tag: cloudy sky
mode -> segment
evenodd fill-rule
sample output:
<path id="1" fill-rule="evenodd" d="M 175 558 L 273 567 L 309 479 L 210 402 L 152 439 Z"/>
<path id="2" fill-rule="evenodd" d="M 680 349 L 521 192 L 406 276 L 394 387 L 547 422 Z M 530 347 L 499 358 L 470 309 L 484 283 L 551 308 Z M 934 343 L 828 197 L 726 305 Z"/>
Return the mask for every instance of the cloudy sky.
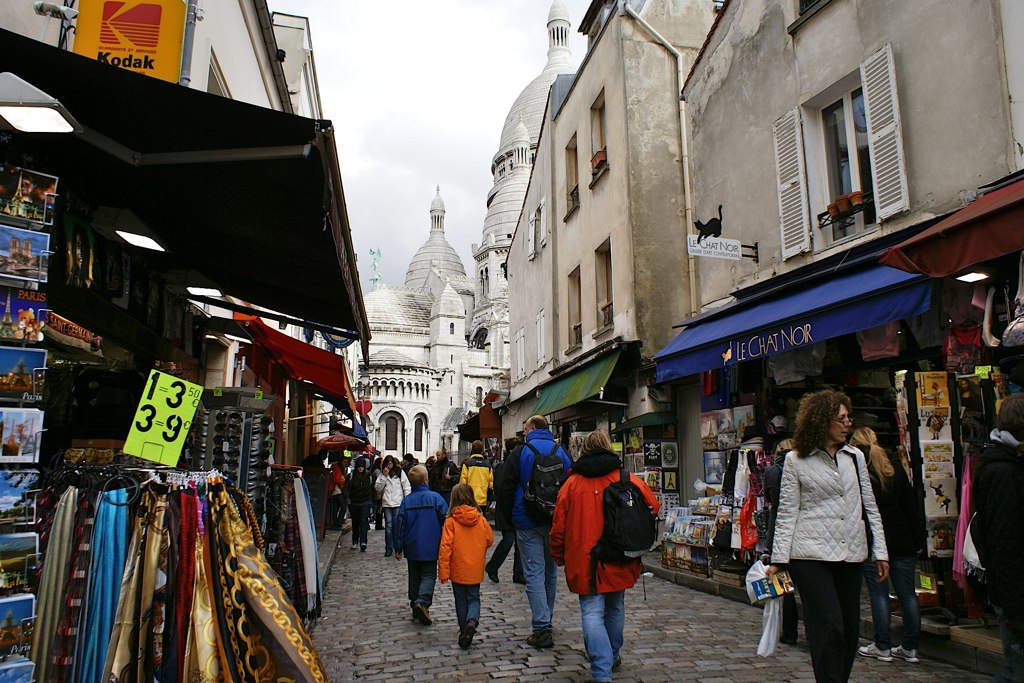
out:
<path id="1" fill-rule="evenodd" d="M 350 221 L 363 285 L 368 288 L 371 248 L 380 247 L 383 282 L 402 284 L 410 258 L 429 236 L 429 207 L 438 184 L 446 206 L 446 235 L 472 274 L 471 244 L 481 241 L 487 191 L 493 186 L 489 164 L 496 153 L 504 120 L 519 93 L 545 66 L 547 45 L 546 22 L 552 0 L 392 0 L 383 3 L 352 0 L 269 0 L 270 10 L 309 17 L 312 41 L 325 117 L 332 120 L 338 133 L 338 147 Z M 577 30 L 591 0 L 564 0 L 570 15 L 572 60 L 578 66 L 585 54 L 585 39 Z"/>

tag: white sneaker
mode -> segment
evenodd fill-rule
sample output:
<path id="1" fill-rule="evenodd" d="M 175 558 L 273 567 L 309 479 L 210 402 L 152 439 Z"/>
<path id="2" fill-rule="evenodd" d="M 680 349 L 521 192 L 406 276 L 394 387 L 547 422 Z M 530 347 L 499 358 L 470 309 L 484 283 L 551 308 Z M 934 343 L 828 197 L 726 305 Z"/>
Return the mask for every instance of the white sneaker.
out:
<path id="1" fill-rule="evenodd" d="M 909 663 L 918 663 L 920 660 L 916 649 L 905 649 L 901 646 L 898 646 L 892 649 L 891 654 L 894 657 L 900 658 Z"/>
<path id="2" fill-rule="evenodd" d="M 879 649 L 873 642 L 859 648 L 858 649 L 858 654 L 865 657 L 872 657 L 885 662 L 889 662 L 893 661 L 890 649 Z"/>

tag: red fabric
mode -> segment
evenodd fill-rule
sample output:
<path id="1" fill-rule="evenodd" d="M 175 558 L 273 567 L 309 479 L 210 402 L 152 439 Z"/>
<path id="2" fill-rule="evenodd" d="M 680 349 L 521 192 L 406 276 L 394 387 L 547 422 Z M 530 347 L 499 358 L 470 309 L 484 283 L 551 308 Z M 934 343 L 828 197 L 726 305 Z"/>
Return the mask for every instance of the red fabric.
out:
<path id="1" fill-rule="evenodd" d="M 443 585 L 450 579 L 454 583 L 465 585 L 479 584 L 483 580 L 487 548 L 493 544 L 494 536 L 490 525 L 477 508 L 466 505 L 460 505 L 454 509 L 445 521 L 438 557 L 438 578 Z"/>
<path id="2" fill-rule="evenodd" d="M 956 273 L 972 265 L 1017 251 L 1024 250 L 1024 230 L 1019 228 L 1024 222 L 1024 179 L 987 194 L 928 229 L 882 253 L 878 260 L 885 265 L 913 273 L 921 273 L 934 277 L 942 277 Z"/>
<path id="3" fill-rule="evenodd" d="M 590 594 L 591 563 L 589 553 L 600 537 L 603 530 L 603 493 L 606 486 L 620 479 L 620 470 L 614 470 L 601 477 L 590 478 L 576 474 L 569 477 L 559 492 L 550 533 L 550 552 L 557 565 L 564 566 L 567 585 L 573 593 L 584 595 Z M 596 593 L 607 593 L 628 589 L 636 583 L 642 569 L 642 560 L 638 558 L 629 564 L 598 563 Z M 639 488 L 648 504 L 658 514 L 659 504 L 647 484 L 631 473 L 630 480 Z"/>
<path id="4" fill-rule="evenodd" d="M 318 348 L 272 329 L 259 319 L 253 319 L 244 323 L 258 346 L 265 352 L 269 361 L 289 377 L 295 380 L 309 382 L 325 395 L 333 399 L 347 401 L 354 415 L 356 412 L 351 387 L 342 356 Z M 253 369 L 262 374 L 263 364 L 255 359 Z"/>
<path id="5" fill-rule="evenodd" d="M 196 495 L 193 491 L 180 491 L 180 549 L 179 566 L 176 579 L 174 613 L 174 630 L 177 647 L 176 651 L 178 680 L 185 680 L 186 656 L 185 644 L 191 626 L 195 575 L 195 552 L 198 535 L 198 505 Z"/>

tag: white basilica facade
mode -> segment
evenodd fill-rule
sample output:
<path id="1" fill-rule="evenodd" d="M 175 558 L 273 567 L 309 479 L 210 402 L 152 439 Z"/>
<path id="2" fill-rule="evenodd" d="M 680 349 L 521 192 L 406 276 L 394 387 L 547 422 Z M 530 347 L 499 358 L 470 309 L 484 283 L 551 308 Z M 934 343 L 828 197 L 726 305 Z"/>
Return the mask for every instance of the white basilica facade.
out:
<path id="1" fill-rule="evenodd" d="M 557 74 L 573 72 L 568 42 L 570 22 L 563 0 L 554 0 L 547 21 L 548 45 L 546 66 L 519 94 L 505 119 L 498 150 L 491 162 L 493 186 L 488 193 L 481 243 L 472 245 L 475 271 L 467 276 L 463 262 L 444 235 L 445 208 L 439 189 L 430 207 L 430 235 L 411 260 L 403 285 L 379 284 L 363 298 L 371 335 L 369 359 L 361 359 L 356 389 L 359 397 L 374 404 L 367 421 L 371 441 L 383 454 L 413 453 L 421 462 L 439 446 L 454 454 L 459 446 L 455 428 L 470 411 L 476 411 L 489 391 L 508 391 L 510 370 L 508 316 L 509 291 L 503 267 L 527 190 L 548 91 Z"/>

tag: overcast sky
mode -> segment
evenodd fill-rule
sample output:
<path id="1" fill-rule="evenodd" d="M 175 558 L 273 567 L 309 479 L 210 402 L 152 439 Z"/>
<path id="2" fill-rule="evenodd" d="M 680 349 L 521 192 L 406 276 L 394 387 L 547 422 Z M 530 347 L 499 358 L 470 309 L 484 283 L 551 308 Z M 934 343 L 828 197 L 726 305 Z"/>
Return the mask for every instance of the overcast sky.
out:
<path id="1" fill-rule="evenodd" d="M 498 150 L 503 123 L 517 95 L 545 67 L 547 46 L 546 23 L 552 0 L 391 0 L 385 3 L 348 0 L 269 0 L 270 10 L 308 17 L 325 118 L 334 121 L 349 217 L 363 286 L 368 287 L 371 248 L 381 247 L 382 282 L 402 285 L 410 259 L 429 235 L 429 208 L 439 184 L 446 207 L 446 237 L 459 253 L 470 275 L 474 271 L 470 245 L 481 241 L 487 191 L 493 186 L 489 163 Z M 570 14 L 572 61 L 578 67 L 585 53 L 585 39 L 577 30 L 591 0 L 563 0 Z"/>

